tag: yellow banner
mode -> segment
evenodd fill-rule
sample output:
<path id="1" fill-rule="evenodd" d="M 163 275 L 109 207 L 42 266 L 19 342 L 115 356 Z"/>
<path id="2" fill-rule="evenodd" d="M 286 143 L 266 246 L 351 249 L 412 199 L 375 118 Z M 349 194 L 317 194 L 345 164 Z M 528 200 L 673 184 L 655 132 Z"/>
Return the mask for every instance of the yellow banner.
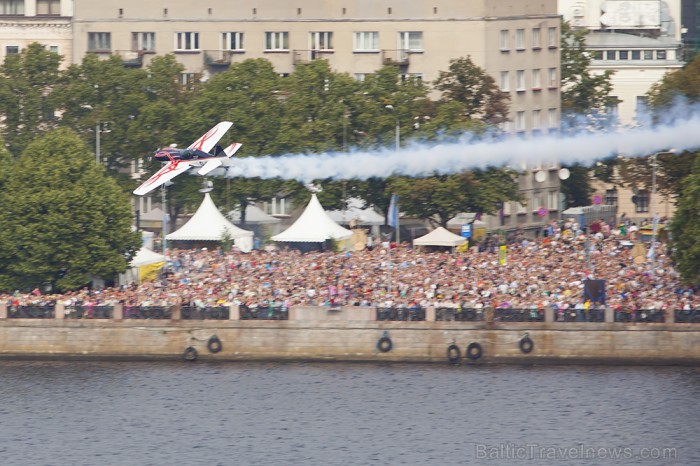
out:
<path id="1" fill-rule="evenodd" d="M 499 248 L 499 264 L 502 265 L 506 265 L 507 253 L 507 246 L 502 244 Z"/>
<path id="2" fill-rule="evenodd" d="M 164 266 L 164 262 L 158 262 L 156 263 L 150 264 L 143 266 L 139 267 L 139 282 L 141 283 L 153 280 L 157 277 L 158 273 Z"/>

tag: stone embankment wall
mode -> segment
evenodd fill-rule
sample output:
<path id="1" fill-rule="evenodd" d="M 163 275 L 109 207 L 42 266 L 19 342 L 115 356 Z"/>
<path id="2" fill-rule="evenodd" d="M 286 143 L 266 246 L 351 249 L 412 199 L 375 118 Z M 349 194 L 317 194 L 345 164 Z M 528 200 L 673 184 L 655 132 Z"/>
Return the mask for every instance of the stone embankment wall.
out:
<path id="1" fill-rule="evenodd" d="M 118 358 L 123 359 L 182 359 L 187 347 L 195 348 L 199 360 L 315 360 L 342 361 L 448 362 L 448 347 L 454 343 L 459 349 L 459 360 L 480 363 L 515 363 L 524 364 L 557 363 L 700 364 L 700 324 L 670 323 L 584 323 L 551 321 L 526 323 L 471 322 L 387 322 L 374 320 L 374 310 L 367 308 L 345 308 L 338 310 L 323 308 L 293 308 L 288 321 L 236 320 L 195 320 L 65 319 L 6 319 L 6 309 L 0 309 L 0 357 Z M 483 352 L 477 361 L 465 358 L 467 347 L 476 342 Z M 391 349 L 382 352 L 377 344 L 384 335 L 391 340 Z M 222 345 L 219 352 L 211 352 L 210 339 L 216 335 Z M 532 343 L 532 352 L 523 352 L 521 342 L 527 334 Z"/>

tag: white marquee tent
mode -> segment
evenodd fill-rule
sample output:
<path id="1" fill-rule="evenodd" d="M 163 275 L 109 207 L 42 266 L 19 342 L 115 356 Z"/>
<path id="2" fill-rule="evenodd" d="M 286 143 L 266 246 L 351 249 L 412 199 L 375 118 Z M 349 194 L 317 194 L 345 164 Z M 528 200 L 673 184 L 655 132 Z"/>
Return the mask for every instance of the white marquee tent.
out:
<path id="1" fill-rule="evenodd" d="M 248 252 L 252 250 L 253 232 L 239 228 L 226 219 L 216 206 L 208 193 L 205 193 L 205 197 L 197 210 L 187 223 L 176 231 L 167 235 L 166 239 L 170 241 L 221 241 L 226 231 L 232 240 L 233 239 L 236 246 L 240 251 Z"/>
<path id="2" fill-rule="evenodd" d="M 348 208 L 344 210 L 337 210 L 329 211 L 328 214 L 336 223 L 343 224 L 348 224 L 353 220 L 362 225 L 380 226 L 385 224 L 385 218 L 370 207 L 365 209 L 361 208 L 363 203 L 361 199 L 351 198 L 348 201 Z"/>
<path id="3" fill-rule="evenodd" d="M 162 268 L 166 261 L 166 256 L 155 252 L 143 246 L 132 259 L 130 263 L 130 268 L 124 273 L 119 275 L 119 284 L 124 285 L 132 283 L 140 283 L 145 275 L 156 273 Z"/>
<path id="4" fill-rule="evenodd" d="M 455 234 L 442 227 L 439 227 L 429 233 L 421 237 L 417 238 L 413 241 L 414 246 L 442 246 L 455 247 L 465 243 L 466 242 L 466 238 Z"/>
<path id="5" fill-rule="evenodd" d="M 340 240 L 345 240 L 352 236 L 352 231 L 337 224 L 328 214 L 323 208 L 315 194 L 313 194 L 307 206 L 302 214 L 291 226 L 281 233 L 272 237 L 272 240 L 279 242 L 324 242 L 329 239 Z"/>
<path id="6" fill-rule="evenodd" d="M 246 208 L 245 212 L 246 214 L 246 224 L 256 225 L 269 224 L 276 224 L 281 222 L 281 220 L 264 212 L 264 211 L 255 205 L 249 204 Z M 241 214 L 240 209 L 236 209 L 229 212 L 227 216 L 234 224 L 240 224 L 241 220 Z"/>

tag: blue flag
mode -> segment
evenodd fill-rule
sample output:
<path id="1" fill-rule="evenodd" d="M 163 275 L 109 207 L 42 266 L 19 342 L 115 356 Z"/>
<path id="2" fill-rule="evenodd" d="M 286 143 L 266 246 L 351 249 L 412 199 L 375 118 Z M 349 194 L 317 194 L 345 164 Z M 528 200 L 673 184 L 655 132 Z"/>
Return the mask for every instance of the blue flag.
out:
<path id="1" fill-rule="evenodd" d="M 394 193 L 391 198 L 390 204 L 389 206 L 387 215 L 388 225 L 394 228 L 397 228 L 399 224 L 398 200 L 398 196 Z"/>

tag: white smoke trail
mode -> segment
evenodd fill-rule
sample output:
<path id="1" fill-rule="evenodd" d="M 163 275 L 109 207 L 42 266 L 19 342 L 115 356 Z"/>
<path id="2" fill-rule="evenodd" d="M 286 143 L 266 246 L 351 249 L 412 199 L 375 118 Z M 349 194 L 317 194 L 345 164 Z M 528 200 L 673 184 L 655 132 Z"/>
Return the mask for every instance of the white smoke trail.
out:
<path id="1" fill-rule="evenodd" d="M 372 177 L 387 177 L 391 175 L 426 176 L 436 173 L 451 174 L 467 169 L 507 165 L 515 167 L 525 164 L 531 166 L 544 161 L 553 161 L 565 164 L 580 162 L 588 164 L 600 159 L 619 154 L 630 157 L 647 155 L 673 148 L 679 151 L 700 148 L 700 117 L 696 116 L 679 122 L 650 128 L 641 128 L 609 133 L 583 134 L 568 137 L 556 136 L 543 136 L 527 140 L 511 139 L 506 141 L 471 143 L 466 140 L 460 142 L 429 145 L 412 144 L 397 151 L 387 149 L 373 152 L 331 153 L 312 155 L 295 154 L 278 157 L 251 157 L 236 159 L 227 172 L 228 177 L 242 176 L 246 177 L 277 178 L 307 182 L 317 179 L 366 179 Z"/>

